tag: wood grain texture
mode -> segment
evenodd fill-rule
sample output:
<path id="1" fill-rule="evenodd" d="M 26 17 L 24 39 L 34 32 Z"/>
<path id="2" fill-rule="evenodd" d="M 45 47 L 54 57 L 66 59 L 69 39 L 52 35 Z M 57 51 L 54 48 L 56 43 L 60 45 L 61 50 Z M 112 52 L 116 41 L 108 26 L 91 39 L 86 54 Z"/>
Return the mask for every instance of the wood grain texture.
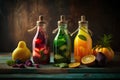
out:
<path id="1" fill-rule="evenodd" d="M 48 80 L 46 79 L 51 80 L 49 79 L 56 80 L 62 80 L 66 79 L 71 80 L 86 80 L 93 79 L 97 80 L 95 79 L 101 80 L 105 79 L 112 80 L 118 79 L 119 80 L 120 78 L 120 66 L 119 61 L 120 63 L 120 57 L 119 52 L 115 57 L 114 61 L 109 64 L 108 66 L 104 67 L 87 67 L 83 65 L 81 67 L 77 68 L 64 68 L 54 67 L 52 63 L 50 64 L 44 65 L 40 65 L 40 68 L 31 67 L 23 68 L 24 69 L 19 68 L 15 68 L 8 66 L 5 62 L 10 59 L 11 59 L 11 54 L 9 53 L 1 53 L 0 56 L 0 79 L 6 79 L 19 80 L 24 79 L 29 80 L 33 79 L 38 80 L 43 79 Z"/>
<path id="2" fill-rule="evenodd" d="M 106 66 L 102 67 L 94 66 L 95 67 L 90 67 L 83 65 L 82 65 L 78 68 L 63 68 L 55 67 L 53 64 L 53 62 L 50 62 L 50 64 L 44 65 L 40 65 L 40 68 L 33 67 L 19 68 L 13 68 L 12 66 L 8 66 L 6 63 L 6 61 L 11 59 L 11 55 L 10 53 L 6 53 L 5 55 L 5 53 L 1 53 L 0 56 L 0 74 L 22 74 L 20 73 L 25 74 L 60 74 L 65 73 L 63 74 L 67 73 L 65 74 L 69 73 L 67 74 L 73 74 L 73 73 L 77 74 L 81 73 L 80 74 L 84 73 L 82 74 L 88 73 L 92 74 L 93 73 L 100 73 L 102 74 L 107 73 L 105 74 L 109 73 L 116 74 L 116 73 L 120 73 L 120 66 L 119 61 L 120 63 L 120 57 L 119 53 L 120 52 L 116 53 L 114 60 L 110 63 L 109 62 Z M 52 54 L 51 57 L 53 57 Z M 54 58 L 49 58 L 52 59 Z M 54 60 L 49 60 L 52 61 Z"/>
<path id="3" fill-rule="evenodd" d="M 70 32 L 71 32 L 75 31 L 78 27 L 78 20 L 80 20 L 80 16 L 83 15 L 85 15 L 86 16 L 88 21 L 89 21 L 89 29 L 91 29 L 93 33 L 92 39 L 93 37 L 93 43 L 95 43 L 99 38 L 101 36 L 104 34 L 113 34 L 113 41 L 111 45 L 114 50 L 119 51 L 119 49 L 120 49 L 118 44 L 120 44 L 119 37 L 118 38 L 120 22 L 119 21 L 120 18 L 119 2 L 112 0 L 108 2 L 109 1 L 99 0 L 91 0 L 93 1 L 85 0 L 0 0 L 0 44 L 0 52 L 5 52 L 14 51 L 12 50 L 16 47 L 19 40 L 23 40 L 26 41 L 27 44 L 30 49 L 32 49 L 32 40 L 35 34 L 36 30 L 35 30 L 32 32 L 28 33 L 27 30 L 35 26 L 39 15 L 44 15 L 45 19 L 47 23 L 47 30 L 50 38 L 50 42 L 51 50 L 52 52 L 52 46 L 53 40 L 56 34 L 52 34 L 52 30 L 54 30 L 57 26 L 57 21 L 59 20 L 59 16 L 62 14 L 66 15 L 67 20 L 69 21 L 68 28 Z M 76 34 L 71 37 L 72 42 L 72 46 L 73 44 L 74 38 Z"/>

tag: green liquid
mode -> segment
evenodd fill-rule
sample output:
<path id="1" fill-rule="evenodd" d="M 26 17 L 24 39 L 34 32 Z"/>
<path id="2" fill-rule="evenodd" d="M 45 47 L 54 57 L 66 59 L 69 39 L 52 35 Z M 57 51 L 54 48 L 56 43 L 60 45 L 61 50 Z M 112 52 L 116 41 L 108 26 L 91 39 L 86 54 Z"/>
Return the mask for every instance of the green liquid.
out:
<path id="1" fill-rule="evenodd" d="M 63 28 L 65 27 L 64 26 L 60 27 L 60 28 L 57 35 L 56 36 L 54 40 L 54 45 L 53 43 L 54 49 L 54 63 L 70 63 L 71 59 L 71 43 L 70 36 L 68 34 L 67 29 Z"/>

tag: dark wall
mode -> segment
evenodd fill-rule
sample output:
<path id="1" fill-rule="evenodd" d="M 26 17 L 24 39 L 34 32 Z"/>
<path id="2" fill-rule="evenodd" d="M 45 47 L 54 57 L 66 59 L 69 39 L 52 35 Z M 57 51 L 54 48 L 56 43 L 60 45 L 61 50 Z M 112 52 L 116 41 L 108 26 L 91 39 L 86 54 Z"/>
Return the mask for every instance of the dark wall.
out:
<path id="1" fill-rule="evenodd" d="M 72 32 L 76 30 L 78 26 L 78 20 L 80 20 L 80 16 L 83 15 L 85 15 L 86 16 L 88 21 L 89 21 L 89 28 L 93 33 L 93 37 L 92 35 L 93 41 L 94 44 L 98 39 L 98 38 L 104 34 L 112 34 L 113 36 L 113 38 L 111 46 L 115 51 L 119 51 L 120 49 L 119 44 L 120 46 L 120 42 L 119 39 L 120 39 L 119 35 L 120 19 L 120 15 L 119 2 L 117 2 L 113 0 L 0 0 L 0 52 L 11 52 L 16 47 L 18 42 L 21 40 L 25 40 L 27 44 L 30 49 L 32 48 L 32 40 L 35 34 L 36 30 L 35 30 L 32 32 L 27 32 L 27 30 L 35 26 L 39 15 L 44 15 L 45 18 L 48 25 L 47 24 L 48 33 L 50 38 L 51 46 L 51 52 L 52 50 L 52 43 L 54 38 L 56 34 L 52 34 L 52 30 L 54 30 L 57 26 L 57 21 L 59 20 L 59 16 L 62 14 L 64 14 L 69 22 L 68 27 L 69 31 Z M 73 46 L 73 41 L 76 34 L 72 36 L 72 44 Z"/>

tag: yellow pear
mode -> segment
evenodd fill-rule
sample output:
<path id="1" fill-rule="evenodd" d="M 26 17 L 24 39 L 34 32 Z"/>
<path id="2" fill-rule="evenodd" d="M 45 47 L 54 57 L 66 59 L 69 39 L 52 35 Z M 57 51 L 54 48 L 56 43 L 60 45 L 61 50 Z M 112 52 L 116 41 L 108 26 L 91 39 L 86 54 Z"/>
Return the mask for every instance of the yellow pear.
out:
<path id="1" fill-rule="evenodd" d="M 24 62 L 29 59 L 31 58 L 31 53 L 29 49 L 27 47 L 25 42 L 23 41 L 19 41 L 17 48 L 12 52 L 12 60 L 15 60 L 13 61 L 17 60 L 17 59 L 22 61 L 23 62 Z"/>

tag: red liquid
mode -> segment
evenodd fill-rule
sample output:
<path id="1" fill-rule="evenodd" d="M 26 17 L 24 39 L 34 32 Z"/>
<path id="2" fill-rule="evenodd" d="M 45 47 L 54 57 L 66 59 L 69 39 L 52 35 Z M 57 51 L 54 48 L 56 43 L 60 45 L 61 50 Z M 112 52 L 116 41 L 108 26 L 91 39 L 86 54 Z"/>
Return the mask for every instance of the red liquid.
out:
<path id="1" fill-rule="evenodd" d="M 39 28 L 38 26 L 37 32 L 33 40 L 33 59 L 34 63 L 39 64 L 45 64 L 49 63 L 50 59 L 49 48 L 48 44 L 48 40 L 47 35 L 44 29 L 40 26 Z"/>

